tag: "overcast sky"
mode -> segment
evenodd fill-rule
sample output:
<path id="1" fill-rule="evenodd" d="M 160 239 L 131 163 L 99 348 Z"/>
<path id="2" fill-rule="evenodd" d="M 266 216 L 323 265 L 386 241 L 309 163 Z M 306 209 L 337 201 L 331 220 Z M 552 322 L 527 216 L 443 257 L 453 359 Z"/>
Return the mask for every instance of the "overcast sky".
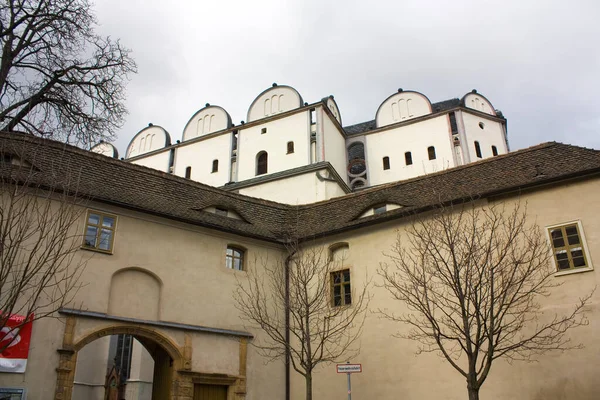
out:
<path id="1" fill-rule="evenodd" d="M 399 88 L 421 91 L 433 102 L 459 97 L 474 88 L 487 97 L 508 119 L 509 142 L 513 150 L 552 140 L 600 149 L 600 0 L 494 0 L 433 0 L 356 1 L 296 0 L 185 1 L 145 0 L 98 0 L 95 8 L 100 26 L 97 32 L 117 38 L 131 50 L 139 71 L 128 84 L 128 118 L 115 143 L 122 157 L 131 138 L 150 122 L 163 127 L 177 140 L 189 118 L 207 102 L 225 107 L 236 125 L 246 118 L 247 109 L 255 97 L 274 82 L 294 86 L 308 103 L 333 94 L 340 108 L 344 126 L 373 119 L 380 103 Z"/>

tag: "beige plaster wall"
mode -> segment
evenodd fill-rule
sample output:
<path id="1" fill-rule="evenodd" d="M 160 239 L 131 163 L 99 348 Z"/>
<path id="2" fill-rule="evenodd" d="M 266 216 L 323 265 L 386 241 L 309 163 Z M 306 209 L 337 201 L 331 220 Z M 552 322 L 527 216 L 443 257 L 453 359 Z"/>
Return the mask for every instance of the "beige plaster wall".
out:
<path id="1" fill-rule="evenodd" d="M 399 312 L 407 311 L 403 305 L 393 300 L 387 292 L 378 287 L 372 287 L 373 298 L 362 337 L 360 355 L 349 361 L 363 364 L 363 373 L 352 375 L 353 398 L 392 399 L 438 399 L 457 400 L 466 398 L 466 380 L 444 360 L 435 354 L 416 355 L 417 343 L 392 337 L 393 333 L 405 331 L 404 327 L 379 317 L 375 311 L 379 309 L 387 309 Z M 600 368 L 600 345 L 596 337 L 600 327 L 600 294 L 597 290 L 586 310 L 590 325 L 571 331 L 572 342 L 584 344 L 584 349 L 561 353 L 553 353 L 540 357 L 537 363 L 515 363 L 511 365 L 503 360 L 497 360 L 488 379 L 481 391 L 481 397 L 490 400 L 519 399 L 540 400 L 597 399 L 600 389 L 597 372 Z M 528 208 L 530 221 L 536 221 L 542 227 L 571 221 L 580 220 L 583 226 L 592 263 L 596 263 L 596 270 L 553 277 L 561 286 L 553 290 L 551 297 L 540 299 L 546 318 L 567 312 L 574 307 L 580 296 L 590 293 L 600 282 L 598 271 L 600 260 L 600 220 L 597 215 L 597 199 L 600 195 L 600 181 L 589 180 L 522 195 L 520 199 Z M 405 232 L 406 221 L 399 221 L 349 234 L 330 237 L 318 243 L 326 245 L 342 241 L 349 243 L 348 265 L 352 266 L 352 283 L 357 287 L 363 283 L 366 275 L 376 283 L 382 280 L 376 273 L 380 263 L 386 260 L 384 253 L 389 252 L 396 238 L 396 231 Z M 324 365 L 315 373 L 314 386 L 318 398 L 344 398 L 346 390 L 346 376 L 336 374 L 334 365 Z M 304 379 L 293 372 L 293 399 L 300 400 L 304 394 Z M 511 197 L 495 201 L 511 203 L 519 198 Z"/>

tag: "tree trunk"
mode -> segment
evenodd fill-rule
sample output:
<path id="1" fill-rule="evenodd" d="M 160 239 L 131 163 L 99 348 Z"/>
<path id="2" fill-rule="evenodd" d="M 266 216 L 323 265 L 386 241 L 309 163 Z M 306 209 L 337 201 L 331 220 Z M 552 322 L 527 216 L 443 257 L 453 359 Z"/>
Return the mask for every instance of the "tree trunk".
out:
<path id="1" fill-rule="evenodd" d="M 312 400 L 312 373 L 310 372 L 306 375 L 305 379 L 306 383 L 306 400 Z"/>
<path id="2" fill-rule="evenodd" d="M 474 389 L 470 387 L 468 387 L 468 390 L 469 400 L 479 400 L 479 389 Z"/>

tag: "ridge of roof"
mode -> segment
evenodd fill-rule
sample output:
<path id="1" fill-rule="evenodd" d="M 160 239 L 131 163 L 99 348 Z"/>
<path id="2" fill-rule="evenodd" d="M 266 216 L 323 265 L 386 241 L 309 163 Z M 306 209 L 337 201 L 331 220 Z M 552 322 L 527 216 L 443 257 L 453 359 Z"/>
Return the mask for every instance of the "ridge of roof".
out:
<path id="1" fill-rule="evenodd" d="M 1 133 L 0 146 L 16 148 L 20 142 L 27 143 L 23 148 L 34 157 L 33 161 L 49 173 L 40 177 L 51 184 L 62 174 L 74 174 L 82 194 L 96 200 L 196 225 L 277 243 L 291 233 L 300 238 L 324 236 L 347 230 L 388 221 L 445 201 L 457 200 L 469 195 L 490 196 L 600 172 L 600 151 L 556 142 L 548 142 L 460 166 L 405 180 L 388 183 L 324 201 L 294 206 L 229 192 L 225 190 L 88 151 L 63 143 L 21 134 Z M 391 202 L 405 206 L 400 209 L 364 218 L 357 218 L 366 208 L 380 202 Z M 217 205 L 235 209 L 246 222 L 197 211 L 201 207 Z"/>

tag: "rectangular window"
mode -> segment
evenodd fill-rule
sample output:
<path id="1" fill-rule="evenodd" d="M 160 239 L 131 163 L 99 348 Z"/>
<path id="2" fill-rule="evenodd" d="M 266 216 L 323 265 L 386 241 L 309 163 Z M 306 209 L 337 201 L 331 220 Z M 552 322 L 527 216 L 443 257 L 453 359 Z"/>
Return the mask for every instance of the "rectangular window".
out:
<path id="1" fill-rule="evenodd" d="M 479 142 L 475 140 L 474 145 L 477 158 L 482 158 L 482 154 Z"/>
<path id="2" fill-rule="evenodd" d="M 429 148 L 428 146 L 428 156 L 429 160 L 434 160 L 436 159 L 436 155 L 435 148 L 434 146 L 430 146 Z"/>
<path id="3" fill-rule="evenodd" d="M 87 214 L 86 226 L 83 247 L 86 248 L 106 252 L 112 252 L 113 248 L 114 236 L 116 225 L 116 216 L 105 214 L 90 210 Z"/>
<path id="4" fill-rule="evenodd" d="M 497 156 L 498 154 L 497 147 L 495 146 L 491 146 L 493 156 Z"/>
<path id="5" fill-rule="evenodd" d="M 291 141 L 287 143 L 287 154 L 291 154 L 294 153 L 294 143 L 295 142 Z"/>
<path id="6" fill-rule="evenodd" d="M 405 163 L 408 167 L 408 165 L 413 165 L 412 156 L 411 152 L 405 152 Z"/>
<path id="7" fill-rule="evenodd" d="M 572 270 L 582 268 L 591 268 L 588 261 L 587 251 L 585 245 L 581 224 L 579 221 L 567 224 L 548 228 L 548 235 L 552 246 L 553 256 L 556 268 L 558 272 L 568 270 Z"/>
<path id="8" fill-rule="evenodd" d="M 121 377 L 123 381 L 129 379 L 130 375 L 132 355 L 133 341 L 133 336 L 125 334 L 118 334 L 117 337 L 117 346 L 115 360 L 115 366 L 119 369 L 121 373 Z"/>
<path id="9" fill-rule="evenodd" d="M 25 389 L 19 388 L 0 388 L 0 399 L 3 400 L 23 400 L 26 398 L 25 395 L 26 394 Z"/>
<path id="10" fill-rule="evenodd" d="M 351 305 L 351 292 L 350 277 L 350 273 L 349 269 L 344 269 L 346 270 L 336 271 L 331 273 L 332 299 L 332 305 L 336 306 Z"/>
<path id="11" fill-rule="evenodd" d="M 383 169 L 385 170 L 389 170 L 390 168 L 390 164 L 389 157 L 385 156 L 387 157 L 383 157 Z"/>
<path id="12" fill-rule="evenodd" d="M 451 112 L 450 111 L 449 116 L 451 131 L 453 135 L 458 133 L 457 123 L 456 120 L 456 116 L 454 112 Z"/>

